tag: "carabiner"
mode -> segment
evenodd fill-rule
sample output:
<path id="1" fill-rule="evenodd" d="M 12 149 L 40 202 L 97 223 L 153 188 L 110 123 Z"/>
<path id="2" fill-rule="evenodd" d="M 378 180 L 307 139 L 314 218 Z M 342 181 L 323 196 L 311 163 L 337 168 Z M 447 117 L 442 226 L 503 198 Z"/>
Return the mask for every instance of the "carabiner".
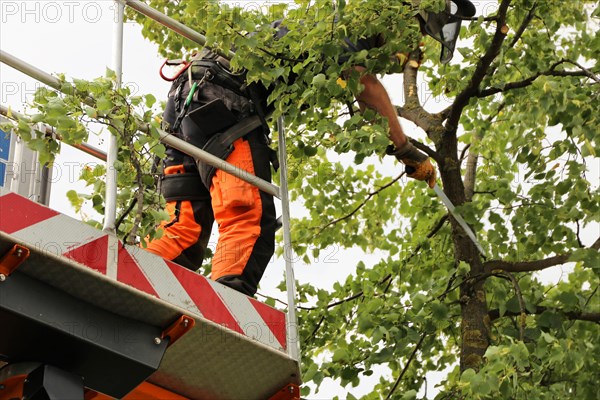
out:
<path id="1" fill-rule="evenodd" d="M 171 82 L 175 80 L 189 67 L 190 63 L 184 60 L 170 60 L 166 59 L 160 68 L 159 73 L 162 79 L 166 81 Z M 177 71 L 176 69 L 176 74 L 172 77 L 167 77 L 163 72 L 164 66 L 177 66 L 177 65 L 181 67 Z"/>

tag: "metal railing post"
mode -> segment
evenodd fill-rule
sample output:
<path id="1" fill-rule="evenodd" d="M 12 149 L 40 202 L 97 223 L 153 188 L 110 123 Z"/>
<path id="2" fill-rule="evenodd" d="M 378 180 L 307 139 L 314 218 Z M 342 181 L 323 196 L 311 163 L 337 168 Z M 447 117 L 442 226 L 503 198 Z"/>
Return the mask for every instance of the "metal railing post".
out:
<path id="1" fill-rule="evenodd" d="M 115 135 L 110 134 L 108 142 L 106 176 L 105 212 L 103 230 L 115 234 L 116 207 L 117 185 L 117 171 L 115 167 L 118 154 L 118 142 Z M 113 68 L 116 75 L 116 88 L 121 88 L 122 76 L 123 42 L 123 28 L 124 6 L 121 2 L 115 0 L 114 5 L 116 8 L 113 36 Z"/>
<path id="2" fill-rule="evenodd" d="M 278 142 L 280 173 L 280 186 L 282 209 L 282 217 L 284 244 L 285 276 L 288 301 L 288 318 L 286 327 L 287 333 L 287 342 L 288 354 L 294 359 L 300 361 L 299 348 L 300 343 L 298 335 L 298 325 L 295 300 L 296 296 L 296 289 L 293 266 L 293 252 L 290 227 L 290 210 L 287 179 L 287 159 L 284 118 L 280 116 L 277 121 L 278 133 Z"/>
<path id="3" fill-rule="evenodd" d="M 119 241 L 116 235 L 116 220 L 118 177 L 116 166 L 119 148 L 116 134 L 109 133 L 106 166 L 105 210 L 103 230 L 108 233 L 107 276 L 117 278 Z M 113 58 L 112 62 L 116 80 L 115 85 L 116 89 L 121 89 L 122 79 L 123 45 L 124 15 L 124 5 L 116 0 L 113 4 L 115 8 L 115 19 L 113 23 Z"/>

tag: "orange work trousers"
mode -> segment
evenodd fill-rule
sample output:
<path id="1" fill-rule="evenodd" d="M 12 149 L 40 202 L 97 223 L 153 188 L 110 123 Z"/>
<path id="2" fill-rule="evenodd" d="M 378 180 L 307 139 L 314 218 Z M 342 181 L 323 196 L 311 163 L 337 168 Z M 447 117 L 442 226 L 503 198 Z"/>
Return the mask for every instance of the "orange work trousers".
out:
<path id="1" fill-rule="evenodd" d="M 162 225 L 164 232 L 162 237 L 148 244 L 147 250 L 195 270 L 200 267 L 212 226 L 213 217 L 218 226 L 219 237 L 213 257 L 211 278 L 250 296 L 255 294 L 260 280 L 274 252 L 274 238 L 276 227 L 275 207 L 272 196 L 261 191 L 254 186 L 221 170 L 217 170 L 213 177 L 210 189 L 210 201 L 186 200 L 168 202 L 167 209 L 171 217 L 170 221 Z M 268 181 L 271 180 L 270 156 L 271 151 L 259 130 L 233 142 L 234 149 L 225 160 L 230 163 Z M 165 168 L 165 174 L 178 173 L 183 172 L 183 165 Z"/>

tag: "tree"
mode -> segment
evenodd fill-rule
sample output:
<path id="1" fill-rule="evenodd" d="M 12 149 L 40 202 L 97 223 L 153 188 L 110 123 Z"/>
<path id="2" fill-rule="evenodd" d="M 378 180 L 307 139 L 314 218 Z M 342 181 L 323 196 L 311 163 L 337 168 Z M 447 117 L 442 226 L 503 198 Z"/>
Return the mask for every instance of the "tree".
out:
<path id="1" fill-rule="evenodd" d="M 436 61 L 438 46 L 427 38 L 422 51 L 417 49 L 421 37 L 415 15 L 419 9 L 440 10 L 444 1 L 403 2 L 366 0 L 361 2 L 297 1 L 294 9 L 278 5 L 255 11 L 205 1 L 169 2 L 150 0 L 148 4 L 206 34 L 211 47 L 237 50 L 231 65 L 247 70 L 248 79 L 276 85 L 272 95 L 276 115 L 285 115 L 289 130 L 290 189 L 293 200 L 302 201 L 311 215 L 293 221 L 294 252 L 305 257 L 331 245 L 362 248 L 366 259 L 370 253 L 384 254 L 373 267 L 359 261 L 354 274 L 328 292 L 306 284 L 298 286 L 302 303 L 300 317 L 304 379 L 318 385 L 327 377 L 340 379 L 343 385 L 355 386 L 381 366 L 388 369 L 394 380 L 381 380 L 366 398 L 416 398 L 428 371 L 440 371 L 456 364 L 436 398 L 513 399 L 596 398 L 600 364 L 594 355 L 600 352 L 599 256 L 600 238 L 581 234 L 598 226 L 600 199 L 597 178 L 587 166 L 598 165 L 600 90 L 598 7 L 593 1 L 570 2 L 521 0 L 490 2 L 486 13 L 464 23 L 461 45 L 453 63 L 441 67 Z M 426 142 L 413 142 L 436 161 L 445 192 L 477 234 L 487 254 L 482 255 L 441 203 L 421 182 L 404 182 L 399 168 L 392 176 L 378 168 L 387 141 L 385 124 L 373 114 L 358 115 L 352 94 L 360 90 L 357 75 L 339 78 L 355 62 L 376 73 L 403 72 L 404 104 L 398 107 L 399 116 L 414 123 L 426 133 Z M 159 44 L 160 51 L 167 56 L 193 50 L 196 45 L 137 15 L 129 15 L 143 25 L 143 35 Z M 353 39 L 381 32 L 387 45 L 343 59 L 340 44 L 345 36 Z M 536 272 L 567 263 L 574 265 L 567 277 L 554 286 L 544 285 Z M 436 114 L 426 109 L 420 96 L 423 81 L 434 96 L 446 96 L 449 106 Z M 423 50 L 426 61 L 419 67 L 409 62 L 402 72 L 389 56 L 399 50 L 416 60 Z M 284 15 L 291 33 L 275 41 L 269 22 Z M 353 158 L 354 165 L 333 160 L 339 154 Z"/>

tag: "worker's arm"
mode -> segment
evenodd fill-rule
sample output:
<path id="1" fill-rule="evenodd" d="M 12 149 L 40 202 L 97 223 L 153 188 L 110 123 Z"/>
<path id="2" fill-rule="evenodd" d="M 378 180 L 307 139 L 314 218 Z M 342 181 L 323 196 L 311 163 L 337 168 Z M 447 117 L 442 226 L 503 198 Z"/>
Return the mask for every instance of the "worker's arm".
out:
<path id="1" fill-rule="evenodd" d="M 389 136 L 394 145 L 388 148 L 387 153 L 394 156 L 406 165 L 407 176 L 414 179 L 426 181 L 432 188 L 435 184 L 435 179 L 436 175 L 435 170 L 427 155 L 415 148 L 409 141 L 402 128 L 395 108 L 392 103 L 386 90 L 374 74 L 365 74 L 361 76 L 360 81 L 364 88 L 362 92 L 356 96 L 362 111 L 366 108 L 374 110 L 387 119 L 389 128 Z M 353 68 L 360 72 L 364 72 L 364 67 L 357 66 Z"/>

